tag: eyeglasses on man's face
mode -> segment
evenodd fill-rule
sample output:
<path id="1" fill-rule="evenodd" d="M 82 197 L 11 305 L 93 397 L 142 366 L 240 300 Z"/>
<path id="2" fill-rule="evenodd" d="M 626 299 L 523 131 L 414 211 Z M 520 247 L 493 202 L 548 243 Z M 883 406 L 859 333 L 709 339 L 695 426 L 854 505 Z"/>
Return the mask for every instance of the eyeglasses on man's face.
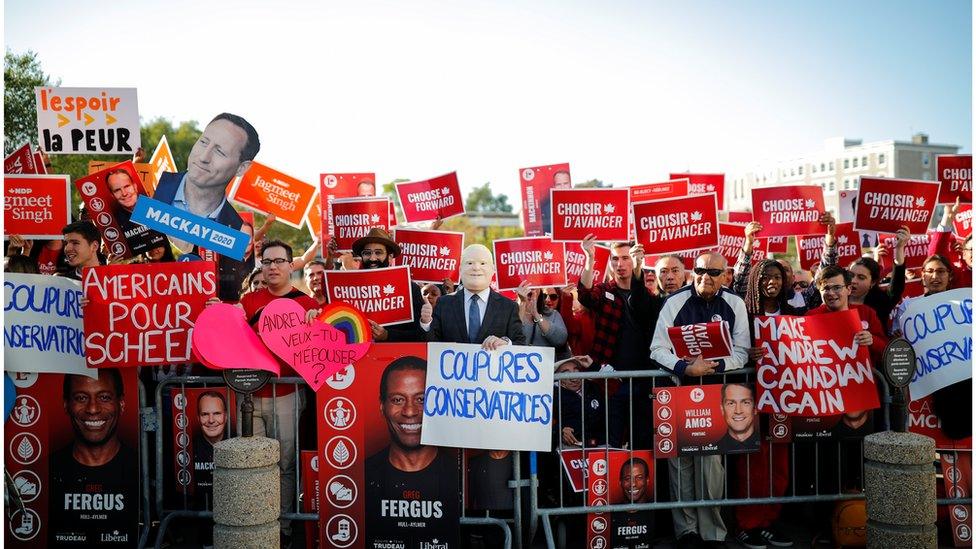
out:
<path id="1" fill-rule="evenodd" d="M 266 267 L 272 265 L 280 266 L 286 263 L 290 263 L 289 259 L 283 258 L 276 258 L 272 259 L 261 259 L 261 265 Z"/>

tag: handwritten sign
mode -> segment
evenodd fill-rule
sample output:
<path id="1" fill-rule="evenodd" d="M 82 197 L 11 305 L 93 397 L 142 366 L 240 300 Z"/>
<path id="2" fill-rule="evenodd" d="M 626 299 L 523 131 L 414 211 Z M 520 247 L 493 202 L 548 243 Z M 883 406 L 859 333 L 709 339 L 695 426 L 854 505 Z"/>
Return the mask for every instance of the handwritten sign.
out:
<path id="1" fill-rule="evenodd" d="M 41 372 L 79 374 L 95 377 L 97 373 L 87 367 L 85 360 L 82 312 L 79 302 L 82 295 L 80 283 L 69 279 L 47 275 L 4 273 L 4 342 L 4 369 L 13 372 Z"/>
<path id="2" fill-rule="evenodd" d="M 90 302 L 85 309 L 85 354 L 89 367 L 117 367 L 185 363 L 191 361 L 190 341 L 196 318 L 203 311 L 207 300 L 215 296 L 217 291 L 217 278 L 214 264 L 210 262 L 195 261 L 132 265 L 115 265 L 84 268 L 84 293 Z"/>
<path id="3" fill-rule="evenodd" d="M 855 229 L 859 230 L 895 233 L 903 225 L 907 226 L 912 234 L 923 234 L 927 229 L 937 201 L 940 186 L 938 182 L 867 177 L 861 177 L 855 216 Z"/>
<path id="4" fill-rule="evenodd" d="M 71 207 L 70 186 L 67 175 L 4 175 L 4 235 L 20 235 L 29 239 L 62 239 L 61 229 L 71 221 Z"/>
<path id="5" fill-rule="evenodd" d="M 649 201 L 632 204 L 636 233 L 636 240 L 643 245 L 646 254 L 662 254 L 718 247 L 718 218 L 715 194 L 709 194 Z"/>
<path id="6" fill-rule="evenodd" d="M 209 368 L 218 370 L 243 368 L 267 371 L 279 376 L 281 368 L 279 361 L 275 358 L 249 324 L 244 312 L 239 306 L 223 303 L 217 303 L 205 308 L 197 317 L 191 339 L 193 358 Z"/>
<path id="7" fill-rule="evenodd" d="M 757 366 L 758 408 L 763 412 L 802 416 L 817 416 L 834 415 L 876 408 L 880 406 L 867 347 L 854 344 L 854 334 L 863 328 L 857 311 L 849 310 L 806 317 L 786 316 L 760 316 L 753 320 L 756 345 L 766 351 Z"/>
<path id="8" fill-rule="evenodd" d="M 429 343 L 421 443 L 438 446 L 550 452 L 553 408 L 552 395 L 554 362 L 554 348 L 546 347 L 507 346 L 493 351 L 484 350 L 480 345 L 449 343 Z"/>
<path id="9" fill-rule="evenodd" d="M 334 374 L 363 357 L 370 346 L 369 342 L 348 344 L 346 334 L 322 321 L 305 322 L 306 312 L 302 306 L 292 299 L 280 298 L 274 300 L 263 308 L 258 325 L 258 331 L 262 339 L 271 351 L 295 370 L 316 391 Z"/>
<path id="10" fill-rule="evenodd" d="M 245 251 L 250 240 L 250 235 L 206 218 L 142 195 L 138 200 L 131 216 L 133 222 L 145 225 L 162 233 L 193 244 L 239 261 L 243 260 Z"/>
<path id="11" fill-rule="evenodd" d="M 447 278 L 456 282 L 460 281 L 460 263 L 461 253 L 464 247 L 464 232 L 432 231 L 415 229 L 397 228 L 393 236 L 401 250 L 397 264 L 409 266 L 413 282 L 440 283 Z"/>
<path id="12" fill-rule="evenodd" d="M 732 357 L 732 340 L 727 321 L 711 322 L 668 327 L 667 332 L 676 356 L 683 357 L 701 356 L 702 358 L 711 360 Z"/>
<path id="13" fill-rule="evenodd" d="M 230 200 L 263 213 L 275 215 L 278 221 L 295 228 L 300 228 L 317 190 L 315 185 L 309 184 L 260 163 L 253 162 L 231 191 Z"/>
<path id="14" fill-rule="evenodd" d="M 937 171 L 937 177 L 941 184 L 938 200 L 939 203 L 953 203 L 958 196 L 961 202 L 972 203 L 972 155 L 940 155 L 936 157 Z"/>
<path id="15" fill-rule="evenodd" d="M 464 213 L 464 203 L 455 171 L 447 174 L 421 181 L 395 183 L 405 220 L 409 223 L 434 220 L 439 217 L 443 219 Z"/>
<path id="16" fill-rule="evenodd" d="M 523 280 L 528 280 L 531 287 L 537 288 L 565 286 L 567 282 L 563 243 L 554 243 L 549 237 L 522 237 L 524 238 L 498 239 L 493 241 L 493 247 L 499 291 L 516 289 Z"/>
<path id="17" fill-rule="evenodd" d="M 825 211 L 822 187 L 818 185 L 794 185 L 790 186 L 752 188 L 753 219 L 763 225 L 763 237 L 817 234 L 824 231 L 819 221 L 821 213 Z"/>
<path id="18" fill-rule="evenodd" d="M 551 189 L 552 227 L 552 238 L 554 242 L 581 241 L 589 234 L 595 235 L 598 241 L 624 241 L 630 237 L 627 223 L 630 204 L 629 199 L 630 190 L 624 188 L 618 189 Z"/>
<path id="19" fill-rule="evenodd" d="M 336 239 L 339 252 L 350 252 L 355 241 L 366 236 L 372 228 L 377 227 L 389 232 L 389 211 L 391 203 L 389 197 L 378 197 L 374 198 L 353 198 L 332 200 L 332 211 L 334 227 L 333 237 Z"/>
<path id="20" fill-rule="evenodd" d="M 959 288 L 924 297 L 917 297 L 907 302 L 905 311 L 900 317 L 898 326 L 903 336 L 914 348 L 916 355 L 916 368 L 909 387 L 911 400 L 918 400 L 942 388 L 972 377 L 972 291 L 968 288 Z"/>
<path id="21" fill-rule="evenodd" d="M 131 154 L 141 146 L 137 94 L 135 88 L 54 88 L 46 87 L 35 87 L 38 135 L 42 150 L 50 154 Z"/>
<path id="22" fill-rule="evenodd" d="M 344 301 L 364 313 L 368 319 L 383 325 L 389 325 L 412 321 L 414 316 L 410 272 L 410 268 L 405 265 L 387 268 L 354 270 L 350 271 L 325 271 L 325 292 L 329 302 Z"/>

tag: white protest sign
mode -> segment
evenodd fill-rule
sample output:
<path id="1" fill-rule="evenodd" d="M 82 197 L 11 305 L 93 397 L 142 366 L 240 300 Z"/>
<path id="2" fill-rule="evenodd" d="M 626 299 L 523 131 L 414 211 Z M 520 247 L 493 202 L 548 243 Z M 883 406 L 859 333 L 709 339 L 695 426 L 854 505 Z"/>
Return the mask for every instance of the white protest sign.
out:
<path id="1" fill-rule="evenodd" d="M 919 400 L 939 389 L 972 377 L 972 288 L 966 288 L 946 291 L 924 297 L 913 298 L 906 303 L 906 309 L 899 319 L 899 328 L 903 336 L 912 346 L 916 354 L 916 368 L 909 387 L 912 400 Z"/>
<path id="2" fill-rule="evenodd" d="M 84 352 L 84 334 L 81 308 L 79 302 L 82 295 L 80 282 L 65 278 L 46 275 L 4 273 L 4 370 L 18 372 L 37 372 L 79 374 L 97 378 L 97 370 L 87 367 Z"/>
<path id="3" fill-rule="evenodd" d="M 550 347 L 504 346 L 492 352 L 474 344 L 430 343 L 428 347 L 428 361 L 421 443 L 427 445 L 469 448 L 534 451 L 551 451 L 551 427 L 554 412 L 552 396 L 553 388 L 554 349 Z"/>
<path id="4" fill-rule="evenodd" d="M 41 149 L 49 154 L 133 154 L 141 145 L 141 140 L 136 88 L 54 88 L 45 86 L 35 88 L 38 136 Z"/>

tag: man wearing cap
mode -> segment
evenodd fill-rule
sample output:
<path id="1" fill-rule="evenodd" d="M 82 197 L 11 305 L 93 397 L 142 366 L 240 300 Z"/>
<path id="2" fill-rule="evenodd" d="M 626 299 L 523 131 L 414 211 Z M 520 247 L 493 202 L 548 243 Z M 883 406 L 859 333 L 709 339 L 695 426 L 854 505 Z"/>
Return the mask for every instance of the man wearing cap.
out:
<path id="1" fill-rule="evenodd" d="M 413 305 L 414 319 L 409 322 L 387 327 L 381 325 L 369 319 L 374 341 L 381 342 L 420 342 L 426 340 L 426 334 L 421 328 L 421 319 L 425 316 L 429 319 L 432 313 L 432 306 L 424 300 L 420 289 L 416 284 L 410 283 Z M 390 267 L 390 258 L 396 258 L 401 251 L 399 246 L 386 231 L 380 228 L 372 228 L 366 236 L 355 241 L 352 246 L 353 256 L 361 258 L 359 269 L 376 269 Z"/>

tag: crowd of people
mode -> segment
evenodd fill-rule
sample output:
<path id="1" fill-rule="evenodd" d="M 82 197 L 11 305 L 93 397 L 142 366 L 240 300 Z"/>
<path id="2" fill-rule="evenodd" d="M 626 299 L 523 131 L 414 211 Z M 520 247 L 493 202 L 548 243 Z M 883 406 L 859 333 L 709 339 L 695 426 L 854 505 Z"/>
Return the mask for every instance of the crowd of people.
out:
<path id="1" fill-rule="evenodd" d="M 705 251 L 688 267 L 679 255 L 660 255 L 650 264 L 640 243 L 612 242 L 604 279 L 595 280 L 595 237 L 589 236 L 580 243 L 587 260 L 579 280 L 564 287 L 534 288 L 527 281 L 516 289 L 514 301 L 491 288 L 495 265 L 490 249 L 477 243 L 463 249 L 459 284 L 412 284 L 413 320 L 388 327 L 370 321 L 374 342 L 446 342 L 478 344 L 489 350 L 515 344 L 554 347 L 557 373 L 660 370 L 684 384 L 749 382 L 748 376 L 737 372 L 759 360 L 764 352 L 753 344 L 752 318 L 762 315 L 814 315 L 855 309 L 865 327 L 851 336 L 859 345 L 868 347 L 876 365 L 889 337 L 898 335 L 898 319 L 905 309 L 905 247 L 911 236 L 906 228 L 898 231 L 889 274 L 882 266 L 889 258 L 865 256 L 848 265 L 837 265 L 834 216 L 826 212 L 821 216 L 825 237 L 822 259 L 815 273 L 803 271 L 786 259 L 753 261 L 753 245 L 764 229 L 755 221 L 744 227 L 745 243 L 733 267 L 719 252 Z M 329 302 L 324 290 L 324 272 L 334 269 L 374 269 L 388 267 L 401 252 L 398 243 L 380 228 L 353 243 L 351 254 L 338 254 L 334 240 L 321 247 L 318 241 L 297 258 L 289 243 L 264 237 L 273 218 L 261 227 L 241 226 L 254 239 L 245 262 L 249 267 L 235 299 L 251 325 L 256 323 L 264 306 L 279 298 L 293 299 L 312 314 Z M 570 378 L 559 381 L 553 392 L 558 411 L 553 423 L 553 450 L 598 447 L 652 449 L 652 379 L 647 377 L 596 382 Z M 660 469 L 662 500 L 683 501 L 725 498 L 727 489 L 736 497 L 782 496 L 788 492 L 791 477 L 799 484 L 811 476 L 790 468 L 788 445 L 762 443 L 757 454 L 724 458 L 718 455 L 672 458 Z M 717 506 L 687 506 L 671 511 L 673 534 L 679 547 L 721 547 L 731 535 L 748 548 L 792 546 L 792 539 L 776 526 L 782 515 L 779 505 L 736 506 L 733 531 Z M 295 511 L 296 448 L 314 449 L 314 416 L 306 408 L 311 395 L 302 386 L 280 385 L 263 389 L 254 398 L 255 434 L 274 437 L 281 442 L 281 511 Z M 105 251 L 99 230 L 85 215 L 63 228 L 63 240 L 34 242 L 12 235 L 7 248 L 5 271 L 53 275 L 81 280 L 82 269 L 121 261 Z M 919 273 L 925 296 L 972 284 L 972 237 L 956 244 L 950 230 L 959 203 L 946 208 Z M 731 357 L 715 360 L 674 354 L 667 328 L 718 320 L 727 322 L 732 341 Z M 959 408 L 971 404 L 969 379 L 934 393 L 934 407 L 948 436 L 961 438 L 971 433 L 970 414 Z M 557 498 L 560 472 L 557 460 L 543 460 L 543 494 Z M 746 390 L 722 390 L 730 409 L 755 408 L 755 400 L 747 383 Z M 154 247 L 135 259 L 148 263 L 175 261 L 177 254 L 166 244 Z M 845 424 L 862 437 L 870 420 L 863 414 L 845 419 Z M 169 369 L 144 368 L 143 383 L 158 383 Z M 647 463 L 637 460 L 628 466 L 643 482 L 652 475 Z M 176 200 L 183 200 L 182 183 L 173 178 L 165 183 Z M 204 212 L 223 216 L 226 203 L 213 199 Z M 653 525 L 645 541 L 669 531 L 664 525 Z M 630 501 L 647 501 L 642 483 Z M 233 119 L 216 119 L 211 124 L 234 125 Z M 281 521 L 285 537 L 292 531 L 288 521 Z M 217 439 L 212 437 L 200 441 L 201 448 Z M 285 368 L 281 376 L 297 375 Z M 853 469 L 842 459 L 841 469 Z M 197 364 L 194 373 L 207 373 Z M 238 165 L 225 167 L 236 174 Z M 298 270 L 303 283 L 296 286 Z"/>

